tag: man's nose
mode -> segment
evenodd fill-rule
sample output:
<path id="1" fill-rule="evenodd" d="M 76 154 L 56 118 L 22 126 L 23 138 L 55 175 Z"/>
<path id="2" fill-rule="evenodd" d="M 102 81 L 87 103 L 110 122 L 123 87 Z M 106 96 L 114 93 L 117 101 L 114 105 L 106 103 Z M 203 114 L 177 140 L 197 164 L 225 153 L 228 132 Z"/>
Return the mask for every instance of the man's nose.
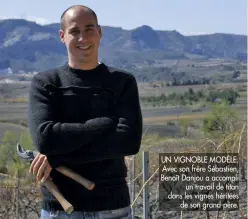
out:
<path id="1" fill-rule="evenodd" d="M 82 41 L 86 39 L 86 37 L 87 39 L 86 34 L 82 33 L 80 33 L 78 37 L 78 41 Z"/>

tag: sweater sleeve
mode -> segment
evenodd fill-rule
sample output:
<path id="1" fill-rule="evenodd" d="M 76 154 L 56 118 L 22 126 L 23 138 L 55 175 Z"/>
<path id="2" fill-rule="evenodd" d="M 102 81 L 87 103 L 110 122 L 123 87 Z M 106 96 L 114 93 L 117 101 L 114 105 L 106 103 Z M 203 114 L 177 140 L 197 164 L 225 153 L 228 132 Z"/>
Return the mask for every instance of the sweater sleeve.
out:
<path id="1" fill-rule="evenodd" d="M 117 105 L 116 111 L 116 115 L 118 122 L 115 129 L 110 133 L 89 144 L 89 146 L 81 148 L 75 153 L 67 154 L 64 159 L 67 163 L 72 164 L 77 164 L 90 162 L 122 157 L 136 154 L 139 150 L 141 145 L 143 124 L 138 92 L 137 82 L 133 76 L 126 84 L 125 88 Z"/>
<path id="2" fill-rule="evenodd" d="M 84 145 L 91 143 L 95 139 L 99 137 L 105 133 L 110 132 L 114 127 L 114 122 L 111 118 L 105 117 L 101 117 L 88 120 L 83 123 L 62 123 L 55 121 L 55 113 L 52 105 L 50 96 L 47 90 L 45 89 L 44 84 L 40 78 L 40 76 L 35 75 L 32 80 L 30 88 L 29 96 L 28 113 L 28 119 L 29 127 L 33 142 L 35 146 L 39 152 L 45 155 L 51 155 L 55 158 L 57 157 L 53 155 L 59 155 L 69 153 L 78 149 Z"/>

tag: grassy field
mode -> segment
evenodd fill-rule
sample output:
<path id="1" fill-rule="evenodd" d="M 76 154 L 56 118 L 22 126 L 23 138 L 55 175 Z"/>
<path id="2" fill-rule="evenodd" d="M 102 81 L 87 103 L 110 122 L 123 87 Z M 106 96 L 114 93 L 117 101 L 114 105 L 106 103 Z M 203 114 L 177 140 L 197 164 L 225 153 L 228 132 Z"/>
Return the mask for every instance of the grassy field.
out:
<path id="1" fill-rule="evenodd" d="M 29 89 L 27 84 L 11 84 L 5 85 L 1 84 L 0 88 L 4 89 L 7 93 L 3 99 L 3 93 L 1 93 L 0 100 L 0 121 L 5 123 L 1 123 L 0 136 L 4 130 L 11 128 L 11 124 L 25 124 L 27 120 L 27 98 Z M 203 119 L 207 112 L 205 111 L 196 112 L 192 112 L 192 108 L 182 107 L 171 107 L 163 108 L 165 107 L 157 108 L 151 107 L 142 109 L 144 121 L 144 125 L 149 125 L 150 127 L 149 131 L 155 130 L 160 133 L 164 133 L 163 127 L 156 125 L 160 125 L 170 121 L 181 119 L 188 119 L 192 120 L 199 119 Z M 140 83 L 139 88 L 140 96 L 146 96 L 159 95 L 163 93 L 167 94 L 172 92 L 181 93 L 186 91 L 190 88 L 193 88 L 194 91 L 210 88 L 210 85 L 206 86 L 207 85 L 184 86 L 176 87 L 165 87 L 153 88 L 148 84 Z M 235 107 L 239 110 L 240 115 L 246 116 L 247 108 L 246 104 L 247 98 L 247 92 L 243 90 L 240 92 L 240 96 Z M 223 84 L 213 85 L 213 87 L 220 89 L 242 87 L 244 90 L 246 85 L 243 83 L 237 83 L 233 84 L 229 83 L 230 84 Z"/>
<path id="2" fill-rule="evenodd" d="M 23 132 L 27 131 L 27 128 L 26 128 L 21 125 L 9 123 L 4 123 L 0 122 L 0 139 L 2 138 L 4 133 L 7 131 L 13 132 L 17 134 L 18 136 Z"/>
<path id="3" fill-rule="evenodd" d="M 207 109 L 197 112 L 192 112 L 192 108 L 180 107 L 156 108 L 152 107 L 150 108 L 142 109 L 143 113 L 144 128 L 141 150 L 149 151 L 149 174 L 152 175 L 157 168 L 158 154 L 164 152 L 171 153 L 187 151 L 188 152 L 193 152 L 197 150 L 203 152 L 204 148 L 211 150 L 215 148 L 214 144 L 208 142 L 202 128 L 203 120 L 209 113 Z M 8 90 L 18 88 L 12 92 L 7 96 L 0 98 L 0 138 L 2 138 L 3 134 L 7 131 L 15 132 L 18 136 L 29 129 L 17 123 L 27 122 L 27 94 L 28 88 L 26 87 L 21 88 L 16 85 L 14 87 L 8 86 Z M 139 87 L 141 95 L 150 96 L 163 93 L 176 92 L 184 92 L 191 88 L 195 91 L 205 89 L 206 85 L 187 86 L 173 87 L 153 88 L 146 84 L 140 84 Z M 244 121 L 247 121 L 247 95 L 246 91 L 241 91 L 240 97 L 235 105 L 231 106 Z M 153 199 L 156 197 L 157 185 L 156 177 L 151 181 L 149 189 L 151 193 L 150 197 Z M 227 88 L 235 88 L 238 86 L 244 86 L 244 84 L 222 84 L 214 86 L 222 89 Z M 136 164 L 139 163 L 136 167 L 136 174 L 142 173 L 141 170 L 141 153 L 139 153 L 135 159 L 137 159 Z M 142 177 L 135 181 L 137 192 L 141 189 Z M 143 206 L 142 205 L 142 199 L 141 197 L 135 206 Z M 183 218 L 195 218 L 192 212 L 191 216 L 186 216 Z M 138 211 L 138 207 L 136 209 L 136 215 L 143 210 Z M 236 143 L 237 146 L 240 140 L 238 139 Z M 131 166 L 128 166 L 128 171 L 130 171 Z M 185 120 L 187 124 L 183 126 Z M 242 198 L 242 200 L 246 200 L 246 198 Z M 172 216 L 168 216 L 169 218 L 173 218 Z M 242 147 L 245 145 L 243 142 Z M 154 203 L 152 200 L 150 203 Z"/>
<path id="4" fill-rule="evenodd" d="M 27 104 L 25 103 L 12 103 L 0 102 L 0 121 L 10 121 L 23 120 L 27 120 Z"/>
<path id="5" fill-rule="evenodd" d="M 208 85 L 192 85 L 178 86 L 158 87 L 154 88 L 148 83 L 140 83 L 139 86 L 139 90 L 140 96 L 159 96 L 162 94 L 168 95 L 170 93 L 183 93 L 187 91 L 188 91 L 189 88 L 192 88 L 195 92 L 201 90 L 214 88 L 219 89 L 235 88 L 240 87 L 244 87 L 244 89 L 248 86 L 247 85 L 246 83 L 232 83 Z M 245 95 L 245 91 L 243 93 L 243 95 Z"/>
<path id="6" fill-rule="evenodd" d="M 157 170 L 158 156 L 158 152 L 168 152 L 166 153 L 197 151 L 204 152 L 204 150 L 214 150 L 221 140 L 217 135 L 217 139 L 211 138 L 204 133 L 203 126 L 203 120 L 210 112 L 207 103 L 205 108 L 194 112 L 192 109 L 201 103 L 193 103 L 193 105 L 186 107 L 178 107 L 174 106 L 162 107 L 156 107 L 150 106 L 142 109 L 144 125 L 142 143 L 140 153 L 135 157 L 136 161 L 136 174 L 142 173 L 141 168 L 142 150 L 149 151 L 149 177 Z M 25 82 L 18 84 L 12 84 L 0 83 L 0 145 L 3 134 L 7 131 L 14 132 L 18 136 L 22 133 L 26 133 L 29 129 L 24 125 L 27 121 L 27 109 L 29 86 L 29 82 Z M 224 83 L 213 85 L 196 85 L 184 86 L 162 87 L 153 87 L 153 85 L 148 83 L 138 83 L 140 97 L 149 96 L 159 96 L 162 94 L 168 95 L 170 93 L 183 93 L 191 88 L 196 92 L 200 90 L 209 90 L 213 88 L 219 89 L 236 88 L 240 89 L 240 97 L 235 105 L 231 106 L 246 124 L 247 118 L 247 83 Z M 178 65 L 175 72 L 184 72 L 188 75 L 197 76 L 207 76 L 207 77 L 226 74 L 233 74 L 233 70 L 224 68 L 222 64 L 229 65 L 221 60 L 206 61 L 200 57 L 196 61 L 188 60 L 182 60 L 178 62 L 175 60 L 167 60 L 160 63 L 162 67 L 166 66 L 171 67 Z M 149 185 L 150 205 L 154 204 L 157 196 L 157 184 L 155 176 Z M 233 148 L 233 146 L 246 148 L 245 140 L 236 137 L 235 141 L 226 142 Z M 141 197 L 135 206 L 141 206 L 140 210 L 136 207 L 136 215 L 142 213 L 142 199 Z M 142 182 L 142 177 L 135 181 L 137 192 L 141 190 Z M 167 218 L 178 218 L 181 216 L 168 212 Z M 194 214 L 190 215 L 185 212 L 182 218 L 196 218 Z M 244 79 L 247 77 L 244 70 L 240 70 L 241 75 L 240 79 Z M 228 213 L 230 218 L 237 218 L 237 216 Z M 197 218 L 205 218 L 205 212 Z M 245 156 L 245 151 L 242 151 L 241 156 Z M 128 166 L 129 173 L 132 166 Z M 247 200 L 247 198 L 242 198 L 242 200 Z M 33 215 L 29 218 L 35 218 Z M 210 218 L 218 218 L 214 216 Z"/>

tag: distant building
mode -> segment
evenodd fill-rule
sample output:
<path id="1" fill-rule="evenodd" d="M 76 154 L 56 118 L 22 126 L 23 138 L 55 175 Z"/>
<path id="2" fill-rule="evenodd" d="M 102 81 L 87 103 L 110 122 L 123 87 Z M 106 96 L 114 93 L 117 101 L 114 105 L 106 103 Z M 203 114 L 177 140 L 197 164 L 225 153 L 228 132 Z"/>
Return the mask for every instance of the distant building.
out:
<path id="1" fill-rule="evenodd" d="M 6 74 L 12 74 L 13 73 L 11 68 L 8 68 L 4 69 L 0 69 L 0 73 L 1 75 Z"/>
<path id="2" fill-rule="evenodd" d="M 203 55 L 203 50 L 199 48 L 195 48 L 197 49 L 194 49 L 190 52 L 197 55 Z"/>
<path id="3" fill-rule="evenodd" d="M 247 53 L 243 53 L 239 52 L 238 54 L 237 52 L 237 58 L 241 61 L 246 61 L 247 59 Z"/>

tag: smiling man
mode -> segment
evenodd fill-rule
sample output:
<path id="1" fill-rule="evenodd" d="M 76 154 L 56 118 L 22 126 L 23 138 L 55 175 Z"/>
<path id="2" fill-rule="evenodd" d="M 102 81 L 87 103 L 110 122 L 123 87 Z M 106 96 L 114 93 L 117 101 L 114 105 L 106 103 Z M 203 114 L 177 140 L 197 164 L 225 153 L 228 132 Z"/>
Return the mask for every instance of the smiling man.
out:
<path id="1" fill-rule="evenodd" d="M 69 61 L 69 65 L 74 68 L 91 69 L 95 67 L 98 63 L 98 51 L 100 40 L 102 36 L 101 28 L 98 24 L 97 16 L 92 10 L 86 7 L 80 6 L 73 6 L 64 12 L 61 18 L 61 26 L 60 35 L 61 41 L 65 44 L 67 48 Z"/>
<path id="2" fill-rule="evenodd" d="M 38 73 L 33 77 L 30 89 L 28 115 L 29 126 L 34 145 L 40 153 L 33 161 L 29 171 L 34 174 L 39 181 L 44 181 L 50 176 L 65 197 L 75 208 L 70 218 L 74 219 L 87 218 L 103 219 L 112 218 L 119 219 L 124 218 L 131 219 L 131 213 L 129 192 L 126 180 L 127 172 L 124 157 L 137 154 L 140 148 L 142 135 L 142 117 L 139 100 L 138 87 L 134 76 L 129 73 L 106 65 L 98 61 L 98 50 L 102 35 L 101 28 L 98 24 L 97 17 L 94 11 L 85 6 L 77 5 L 69 8 L 61 15 L 61 29 L 59 33 L 61 40 L 65 45 L 68 55 L 68 63 L 61 67 Z M 42 206 L 41 219 L 56 218 L 64 219 L 68 217 L 58 202 L 43 185 L 41 185 L 42 197 Z M 59 173 L 56 168 L 62 165 L 66 166 L 79 174 L 95 183 L 95 187 L 91 192 L 75 181 Z"/>

